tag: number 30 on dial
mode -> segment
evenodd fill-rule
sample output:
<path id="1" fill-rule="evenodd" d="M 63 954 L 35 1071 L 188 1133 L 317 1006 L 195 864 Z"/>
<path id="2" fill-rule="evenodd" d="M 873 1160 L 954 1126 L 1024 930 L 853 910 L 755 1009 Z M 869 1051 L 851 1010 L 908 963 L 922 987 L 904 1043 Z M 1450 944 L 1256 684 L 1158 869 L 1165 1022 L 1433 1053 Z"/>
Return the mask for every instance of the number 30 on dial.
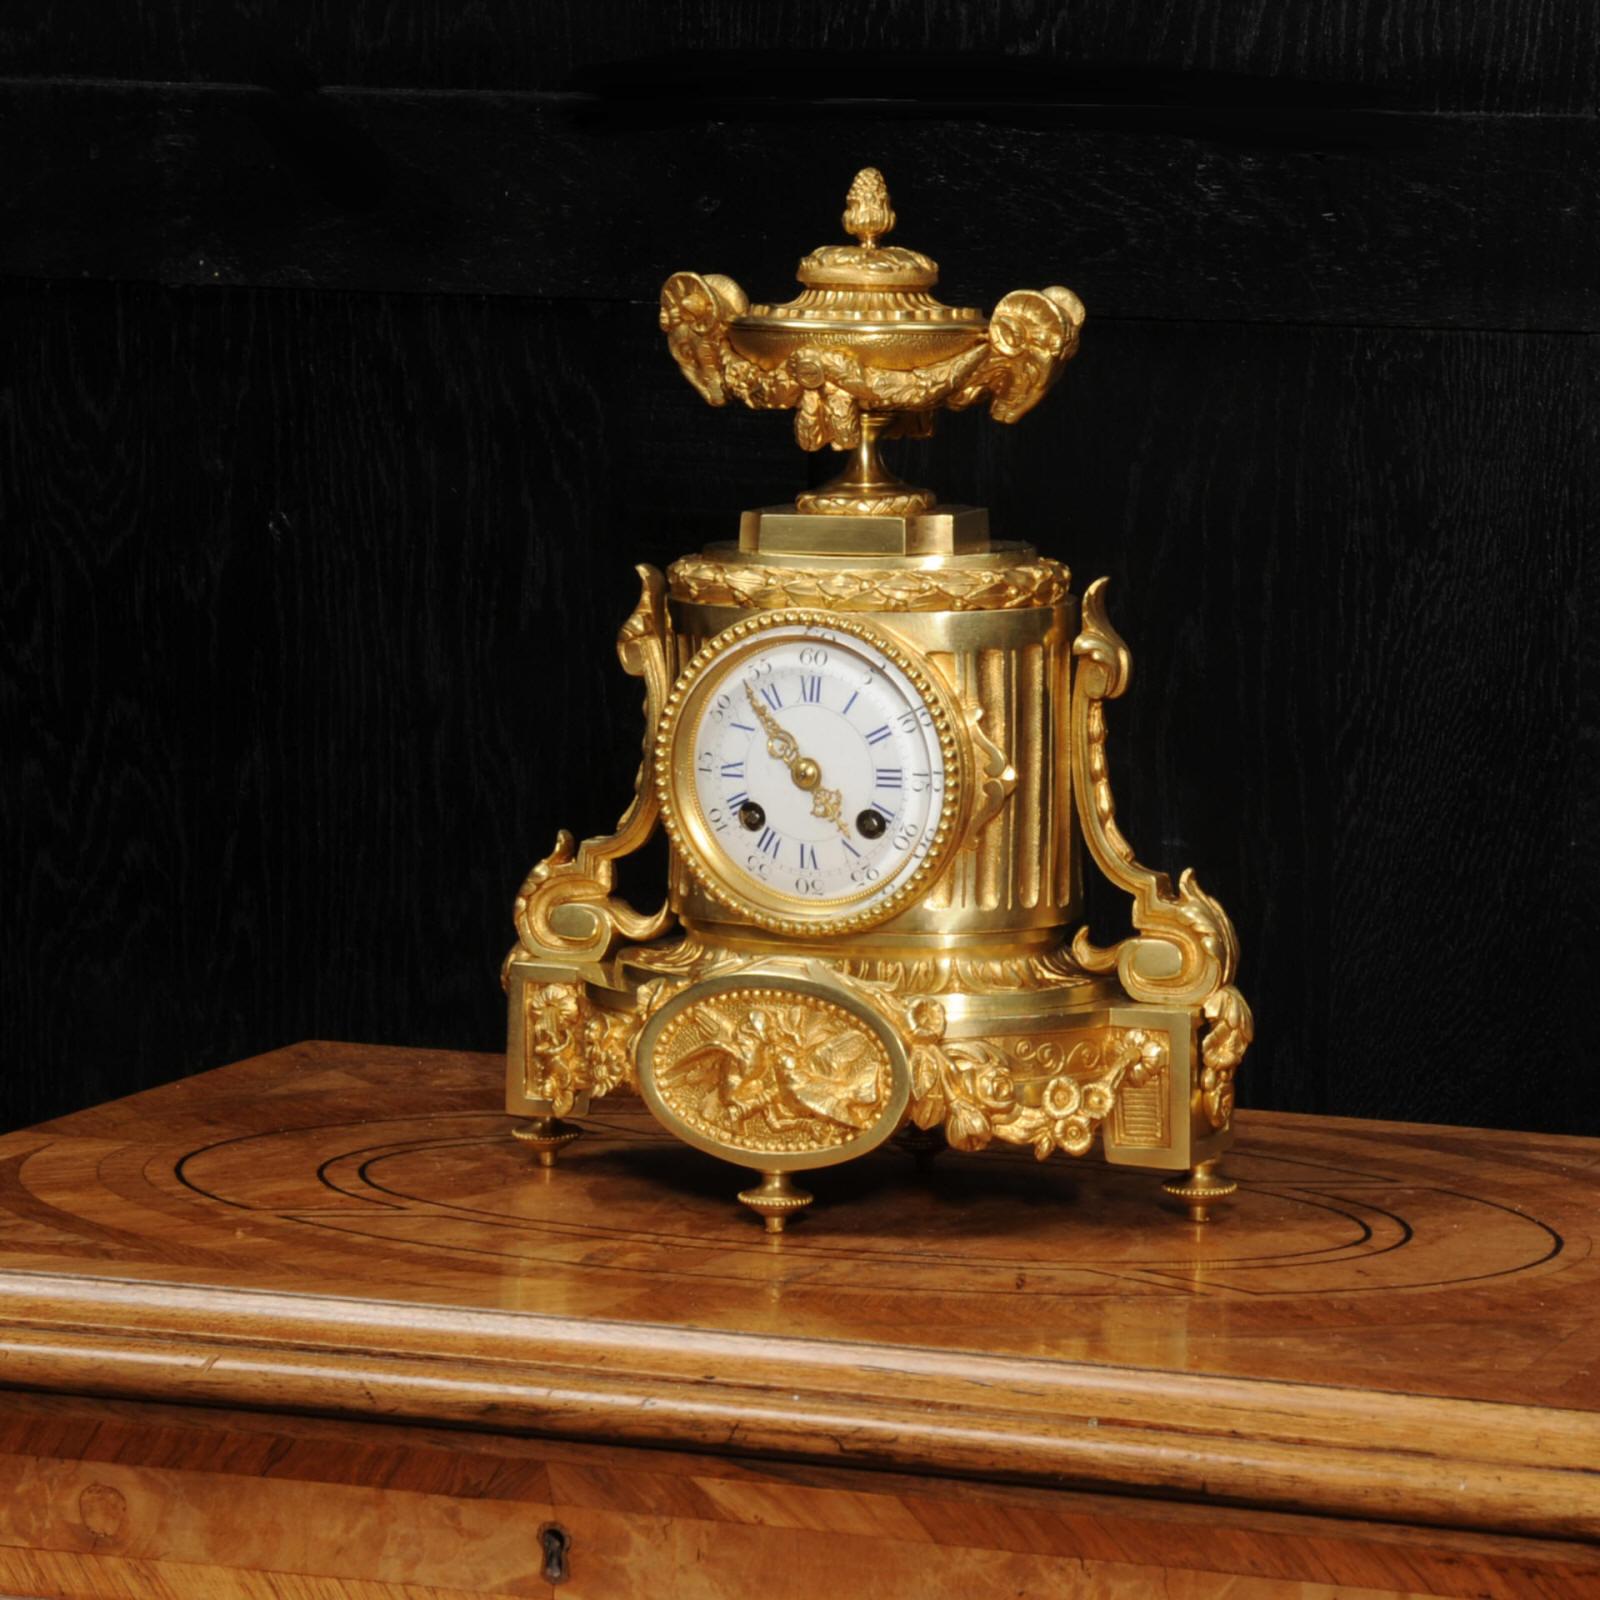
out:
<path id="1" fill-rule="evenodd" d="M 829 614 L 783 612 L 737 624 L 708 642 L 686 668 L 664 717 L 658 746 L 657 787 L 666 826 L 694 876 L 712 897 L 764 928 L 810 935 L 868 927 L 904 910 L 942 866 L 955 831 L 964 784 L 954 718 L 947 693 L 904 647 L 871 625 Z"/>

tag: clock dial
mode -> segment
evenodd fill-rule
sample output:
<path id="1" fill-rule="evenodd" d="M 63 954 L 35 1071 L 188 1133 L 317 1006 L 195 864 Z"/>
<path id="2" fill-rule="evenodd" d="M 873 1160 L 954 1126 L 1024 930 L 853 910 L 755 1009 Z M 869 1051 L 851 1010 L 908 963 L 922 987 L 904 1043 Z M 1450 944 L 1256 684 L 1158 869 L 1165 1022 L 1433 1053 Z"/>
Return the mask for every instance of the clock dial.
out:
<path id="1" fill-rule="evenodd" d="M 831 926 L 861 927 L 893 914 L 932 876 L 952 832 L 960 776 L 955 772 L 952 720 L 943 696 L 913 659 L 886 635 L 851 619 L 800 620 L 782 613 L 760 625 L 742 624 L 711 641 L 687 670 L 669 741 L 670 769 L 662 786 L 665 816 L 693 871 L 712 895 L 763 924 L 784 931 L 824 931 Z"/>

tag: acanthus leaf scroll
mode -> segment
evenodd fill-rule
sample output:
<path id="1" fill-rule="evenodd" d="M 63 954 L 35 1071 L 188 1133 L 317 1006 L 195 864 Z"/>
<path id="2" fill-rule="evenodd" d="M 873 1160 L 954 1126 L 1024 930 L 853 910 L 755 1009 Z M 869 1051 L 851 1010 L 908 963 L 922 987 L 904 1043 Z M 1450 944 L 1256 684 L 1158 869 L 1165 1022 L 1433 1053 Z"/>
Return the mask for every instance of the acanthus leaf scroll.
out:
<path id="1" fill-rule="evenodd" d="M 624 670 L 645 682 L 644 755 L 636 778 L 633 798 L 612 834 L 589 838 L 576 847 L 573 834 L 560 830 L 553 851 L 531 870 L 514 901 L 514 921 L 519 937 L 502 964 L 502 985 L 508 984 L 511 963 L 519 959 L 592 963 L 604 960 L 621 940 L 647 942 L 669 929 L 673 918 L 667 904 L 651 914 L 640 913 L 614 895 L 615 862 L 644 846 L 659 820 L 658 802 L 647 769 L 657 724 L 671 686 L 670 633 L 664 576 L 652 567 L 640 566 L 641 597 L 619 633 L 617 647 Z"/>
<path id="2" fill-rule="evenodd" d="M 1208 1025 L 1201 1042 L 1202 1102 L 1211 1126 L 1223 1129 L 1232 1119 L 1235 1073 L 1253 1037 L 1253 1019 L 1247 1001 L 1233 984 L 1239 953 L 1236 933 L 1225 909 L 1201 888 L 1191 869 L 1181 873 L 1176 890 L 1167 874 L 1143 866 L 1117 825 L 1106 750 L 1105 702 L 1124 693 L 1131 674 L 1131 654 L 1109 620 L 1104 597 L 1107 580 L 1101 577 L 1085 591 L 1082 628 L 1073 645 L 1076 669 L 1070 712 L 1070 741 L 1073 784 L 1085 842 L 1095 863 L 1110 882 L 1131 896 L 1135 934 L 1105 948 L 1094 945 L 1086 927 L 1079 930 L 1071 946 L 1074 959 L 1089 973 L 1115 972 L 1125 992 L 1135 1000 L 1198 1008 Z"/>

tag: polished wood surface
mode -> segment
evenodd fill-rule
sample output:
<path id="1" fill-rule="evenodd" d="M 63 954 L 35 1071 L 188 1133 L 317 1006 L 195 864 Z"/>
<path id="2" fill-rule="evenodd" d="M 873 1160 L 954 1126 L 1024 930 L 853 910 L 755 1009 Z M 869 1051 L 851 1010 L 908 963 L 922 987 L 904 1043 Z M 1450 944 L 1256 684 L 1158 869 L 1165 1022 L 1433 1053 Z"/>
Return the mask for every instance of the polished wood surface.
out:
<path id="1" fill-rule="evenodd" d="M 667 1138 L 637 1106 L 606 1106 L 553 1175 L 532 1168 L 497 1109 L 500 1063 L 492 1057 L 313 1042 L 0 1139 L 0 1380 L 16 1389 L 66 1391 L 85 1404 L 185 1402 L 483 1430 L 756 1458 L 835 1468 L 1006 1482 L 1017 1492 L 1137 1492 L 1291 1514 L 1474 1529 L 1563 1541 L 1600 1539 L 1600 1267 L 1594 1259 L 1600 1144 L 1577 1139 L 1247 1114 L 1231 1166 L 1241 1190 L 1208 1228 L 1158 1205 L 1150 1176 L 999 1151 L 939 1158 L 930 1171 L 895 1147 L 816 1179 L 817 1204 L 786 1237 L 769 1239 L 731 1202 L 740 1174 Z"/>
<path id="2" fill-rule="evenodd" d="M 465 1597 L 555 1595 L 570 1600 L 977 1600 L 990 1596 L 1074 1600 L 1360 1600 L 1389 1595 L 1581 1600 L 1600 1590 L 1600 1549 L 1590 1545 L 1415 1528 L 798 1463 L 753 1462 L 686 1452 L 630 1450 L 475 1432 L 48 1396 L 19 1396 L 0 1411 L 0 1592 L 170 1600 L 459 1600 Z M 541 1531 L 553 1525 L 565 1536 L 567 1581 L 557 1588 L 544 1579 Z"/>

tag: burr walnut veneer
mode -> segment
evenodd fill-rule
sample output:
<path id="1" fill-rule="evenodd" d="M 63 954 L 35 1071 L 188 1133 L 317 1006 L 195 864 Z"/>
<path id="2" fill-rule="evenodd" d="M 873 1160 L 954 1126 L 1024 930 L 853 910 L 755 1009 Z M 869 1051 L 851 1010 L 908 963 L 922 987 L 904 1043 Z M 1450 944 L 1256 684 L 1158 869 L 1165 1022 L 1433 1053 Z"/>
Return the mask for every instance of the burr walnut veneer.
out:
<path id="1" fill-rule="evenodd" d="M 1206 1227 L 1151 1208 L 1147 1175 L 996 1150 L 929 1174 L 893 1144 L 849 1166 L 801 1224 L 773 1238 L 724 1208 L 718 1163 L 672 1139 L 637 1106 L 601 1107 L 554 1179 L 504 1138 L 499 1058 L 320 1043 L 287 1049 L 0 1139 L 0 1593 L 47 1596 L 429 1600 L 471 1596 L 979 1596 L 1576 1596 L 1600 1594 L 1600 1142 L 1251 1113 L 1240 1116 L 1236 1195 Z"/>

